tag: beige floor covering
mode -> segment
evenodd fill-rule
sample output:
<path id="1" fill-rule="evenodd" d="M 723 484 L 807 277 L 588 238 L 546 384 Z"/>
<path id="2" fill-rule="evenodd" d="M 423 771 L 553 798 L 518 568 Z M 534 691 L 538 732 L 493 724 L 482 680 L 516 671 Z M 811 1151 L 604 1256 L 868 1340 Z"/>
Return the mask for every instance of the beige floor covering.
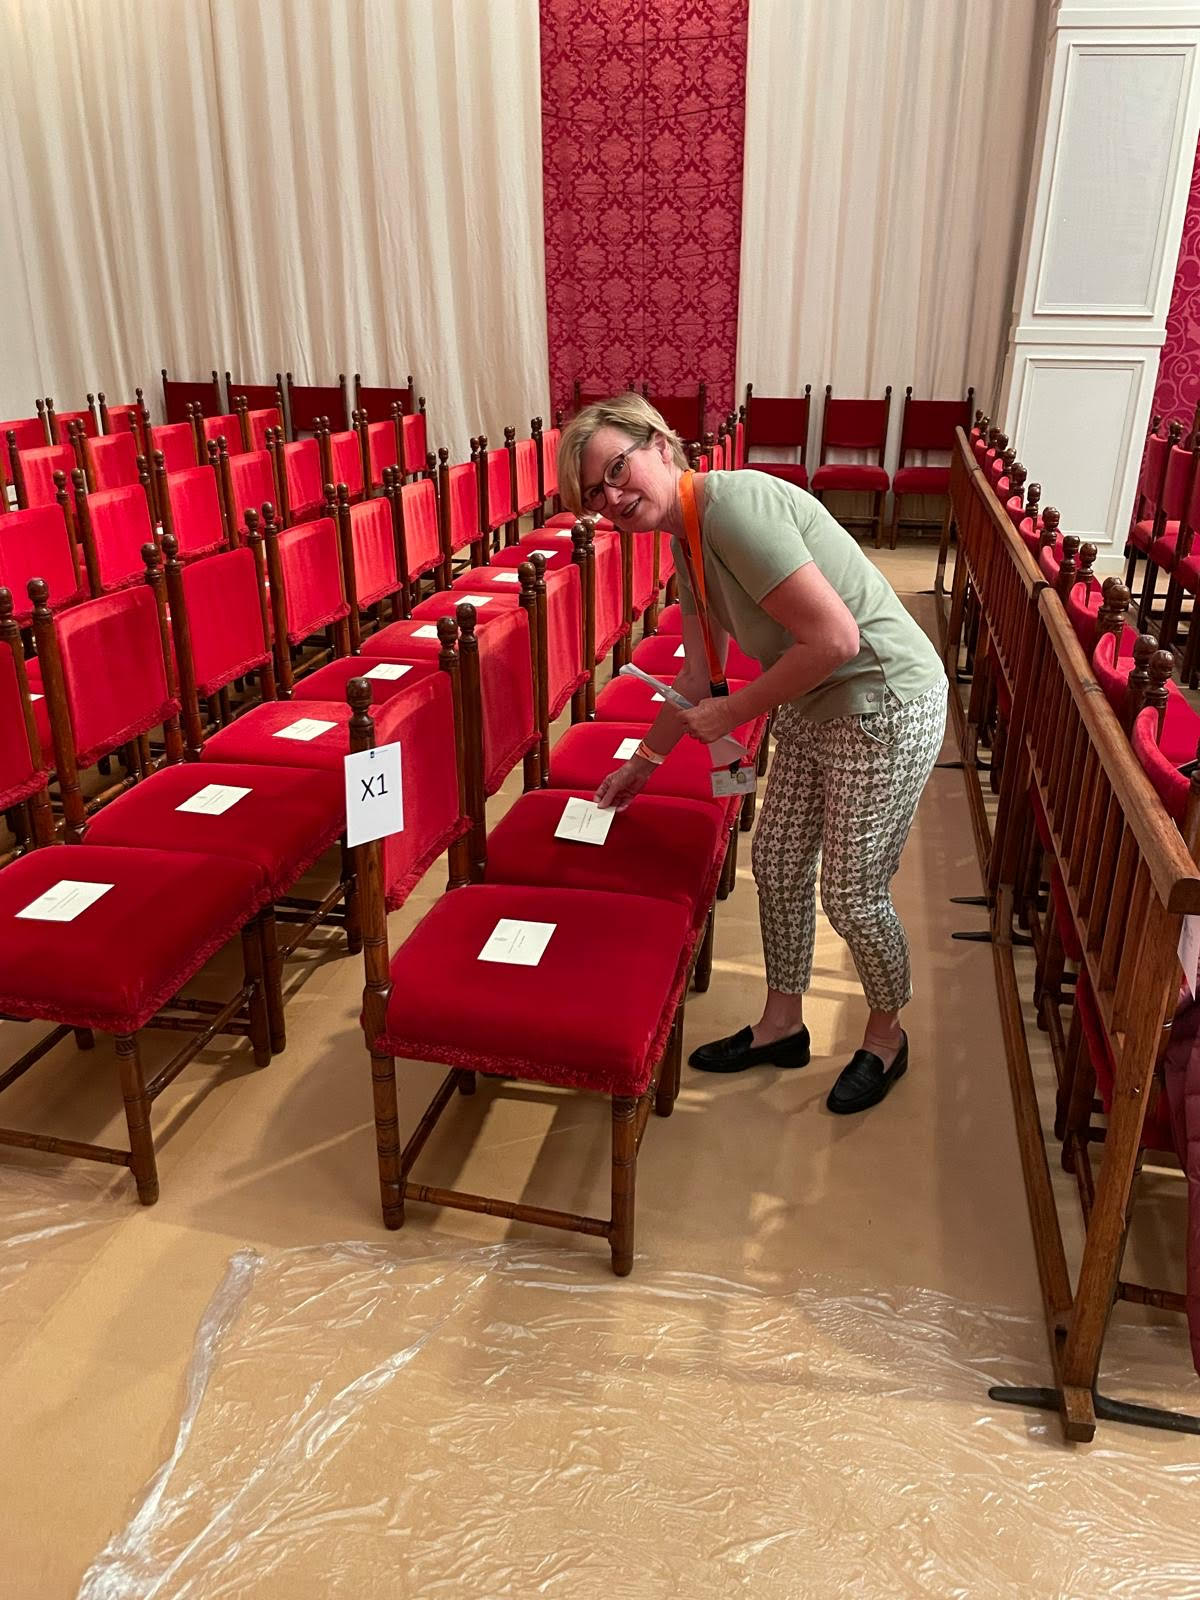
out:
<path id="1" fill-rule="evenodd" d="M 613 1280 L 603 1245 L 413 1205 L 405 1231 L 389 1236 L 379 1224 L 367 1061 L 357 1025 L 362 964 L 320 951 L 289 973 L 288 1052 L 259 1073 L 241 1050 L 196 1061 L 156 1108 L 162 1200 L 141 1210 L 127 1175 L 10 1150 L 0 1159 L 0 1548 L 12 1600 L 72 1597 L 106 1543 L 116 1541 L 85 1591 L 92 1596 L 679 1595 L 1200 1595 L 1196 1440 L 1105 1427 L 1089 1449 L 1062 1447 L 1054 1423 L 989 1403 L 989 1381 L 1045 1382 L 1040 1310 L 1012 1124 L 988 947 L 949 940 L 984 914 L 947 903 L 979 889 L 961 774 L 933 775 L 894 890 L 913 943 L 912 1070 L 884 1105 L 858 1119 L 831 1119 L 822 1099 L 860 1032 L 864 1006 L 845 947 L 822 923 L 809 1014 L 815 1057 L 809 1069 L 711 1079 L 687 1070 L 674 1118 L 649 1124 L 639 1169 L 637 1263 L 631 1281 Z M 418 1169 L 437 1180 L 576 1209 L 606 1209 L 607 1116 L 599 1102 L 506 1086 L 454 1106 Z M 110 1043 L 85 1057 L 65 1047 L 5 1096 L 4 1121 L 119 1143 L 123 1132 Z M 735 891 L 720 910 L 712 990 L 688 1003 L 686 1048 L 752 1020 L 763 980 L 747 838 Z M 1200 1402 L 1179 1326 L 1150 1327 L 1123 1309 L 1109 1365 L 1113 1392 Z M 1132 1250 L 1136 1271 L 1172 1278 L 1184 1217 L 1179 1178 L 1152 1177 Z M 204 1377 L 185 1447 L 137 1525 L 127 1528 L 145 1485 L 176 1444 L 189 1360 L 206 1311 L 228 1319 L 193 1371 Z M 933 559 L 928 546 L 878 558 L 928 627 Z M 402 1115 L 410 1126 L 440 1072 L 403 1068 Z M 435 871 L 391 925 L 394 944 L 442 890 Z M 1077 1236 L 1074 1192 L 1059 1174 L 1063 1215 Z M 26 1034 L 0 1026 L 4 1060 Z"/>

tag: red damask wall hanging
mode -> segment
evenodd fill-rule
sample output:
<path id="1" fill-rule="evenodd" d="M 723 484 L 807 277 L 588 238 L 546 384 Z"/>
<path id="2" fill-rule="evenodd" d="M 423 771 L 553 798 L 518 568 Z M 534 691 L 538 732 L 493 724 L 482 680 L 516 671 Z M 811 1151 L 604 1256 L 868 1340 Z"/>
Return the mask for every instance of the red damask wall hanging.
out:
<path id="1" fill-rule="evenodd" d="M 1167 323 L 1167 336 L 1161 355 L 1153 407 L 1153 411 L 1166 419 L 1178 418 L 1190 429 L 1192 415 L 1200 396 L 1200 156 L 1199 152 L 1194 168 L 1175 281 Z"/>
<path id="2" fill-rule="evenodd" d="M 569 410 L 575 380 L 616 392 L 632 380 L 658 394 L 684 394 L 702 380 L 707 384 L 709 428 L 734 407 L 748 0 L 540 0 L 545 231 L 550 382 L 553 405 Z"/>

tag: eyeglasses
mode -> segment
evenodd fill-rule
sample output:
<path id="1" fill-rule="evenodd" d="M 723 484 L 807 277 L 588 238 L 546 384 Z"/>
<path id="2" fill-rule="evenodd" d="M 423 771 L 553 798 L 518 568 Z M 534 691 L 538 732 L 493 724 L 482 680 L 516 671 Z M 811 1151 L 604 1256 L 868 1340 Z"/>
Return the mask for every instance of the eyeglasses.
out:
<path id="1" fill-rule="evenodd" d="M 604 470 L 601 483 L 590 487 L 582 492 L 581 499 L 584 509 L 595 512 L 604 510 L 606 499 L 606 487 L 621 487 L 629 479 L 629 456 L 639 450 L 645 448 L 651 442 L 647 440 L 637 445 L 632 445 L 612 459 Z"/>

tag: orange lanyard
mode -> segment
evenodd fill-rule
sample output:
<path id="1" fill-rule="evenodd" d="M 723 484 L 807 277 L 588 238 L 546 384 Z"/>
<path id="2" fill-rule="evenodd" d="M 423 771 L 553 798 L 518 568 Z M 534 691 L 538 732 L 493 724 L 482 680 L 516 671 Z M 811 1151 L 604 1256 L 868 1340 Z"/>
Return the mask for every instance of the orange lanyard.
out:
<path id="1" fill-rule="evenodd" d="M 701 628 L 710 675 L 710 696 L 715 698 L 729 693 L 724 671 L 713 642 L 708 613 L 706 580 L 701 543 L 701 531 L 695 496 L 694 473 L 689 471 L 681 475 L 679 487 L 686 543 L 686 553 L 698 619 Z"/>

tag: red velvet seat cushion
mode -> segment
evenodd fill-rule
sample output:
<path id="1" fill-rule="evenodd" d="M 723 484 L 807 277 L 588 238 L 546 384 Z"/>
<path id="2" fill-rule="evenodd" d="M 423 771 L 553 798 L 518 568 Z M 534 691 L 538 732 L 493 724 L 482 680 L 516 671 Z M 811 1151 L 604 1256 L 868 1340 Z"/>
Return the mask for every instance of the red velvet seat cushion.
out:
<path id="1" fill-rule="evenodd" d="M 549 572 L 559 570 L 564 566 L 572 564 L 573 550 L 569 541 L 555 540 L 553 533 L 547 535 L 545 530 L 536 530 L 533 534 L 525 536 L 517 545 L 503 547 L 491 557 L 490 566 L 494 568 L 516 568 L 528 561 L 535 551 L 542 553 L 545 559 L 545 570 Z"/>
<path id="2" fill-rule="evenodd" d="M 809 476 L 807 466 L 802 463 L 772 462 L 752 462 L 746 463 L 747 468 L 774 476 L 805 490 L 809 489 Z"/>
<path id="3" fill-rule="evenodd" d="M 230 858 L 256 865 L 262 876 L 261 906 L 287 892 L 306 869 L 332 844 L 345 827 L 344 784 L 340 773 L 310 768 L 201 762 L 164 767 L 97 812 L 87 830 L 87 844 L 150 847 L 157 849 Z M 251 791 L 222 814 L 204 814 L 177 810 L 178 806 L 210 784 L 246 788 Z"/>
<path id="4" fill-rule="evenodd" d="M 662 698 L 655 699 L 655 692 L 650 686 L 635 678 L 617 676 L 606 685 L 596 699 L 595 718 L 598 723 L 607 721 L 640 723 L 648 727 L 662 710 Z M 744 687 L 747 681 L 730 679 L 728 685 L 731 694 Z"/>
<path id="5" fill-rule="evenodd" d="M 575 889 L 598 889 L 671 901 L 686 908 L 694 932 L 703 928 L 724 857 L 725 839 L 718 810 L 708 802 L 641 795 L 625 810 L 615 815 L 605 844 L 598 846 L 554 837 L 570 794 L 566 790 L 534 790 L 520 797 L 488 836 L 487 881 Z"/>
<path id="6" fill-rule="evenodd" d="M 347 684 L 354 678 L 365 678 L 371 686 L 373 704 L 378 705 L 411 688 L 422 679 L 441 671 L 435 657 L 425 661 L 413 661 L 400 654 L 394 661 L 374 653 L 371 657 L 353 656 L 336 659 L 299 681 L 293 691 L 293 703 L 308 700 L 322 700 L 333 701 L 345 698 Z M 380 666 L 404 668 L 399 677 L 371 676 L 372 671 Z"/>
<path id="7" fill-rule="evenodd" d="M 249 862 L 153 849 L 82 845 L 41 848 L 13 862 L 0 873 L 0 1013 L 19 1018 L 36 1018 L 127 1035 L 142 1027 L 251 916 L 261 901 L 261 870 Z M 72 922 L 51 922 L 17 918 L 16 914 L 62 880 L 114 885 Z"/>
<path id="8" fill-rule="evenodd" d="M 341 772 L 349 747 L 348 722 L 351 711 L 345 701 L 304 701 L 298 702 L 266 702 L 242 714 L 234 722 L 210 736 L 203 747 L 202 762 L 312 767 Z M 279 731 L 305 718 L 334 724 L 309 742 L 277 735 Z M 380 707 L 377 718 L 377 743 L 388 742 L 382 727 L 388 712 L 400 696 Z"/>
<path id="9" fill-rule="evenodd" d="M 562 511 L 548 517 L 545 524 L 546 528 L 564 528 L 569 531 L 578 519 L 572 512 Z M 595 526 L 596 531 L 614 531 L 615 525 L 611 519 L 603 516 L 595 517 L 588 513 Z"/>
<path id="10" fill-rule="evenodd" d="M 681 606 L 677 603 L 673 603 L 662 610 L 659 614 L 657 635 L 670 635 L 680 638 L 682 634 L 682 623 L 683 615 Z"/>
<path id="11" fill-rule="evenodd" d="M 580 723 L 567 728 L 552 749 L 549 778 L 551 787 L 593 795 L 604 778 L 626 760 L 615 753 L 626 740 L 640 741 L 646 731 L 643 723 Z M 643 793 L 706 801 L 726 812 L 731 809 L 726 799 L 714 801 L 711 788 L 712 764 L 707 748 L 692 738 L 683 738 L 650 777 Z M 744 727 L 734 731 L 734 737 L 749 745 L 752 729 Z"/>
<path id="12" fill-rule="evenodd" d="M 1174 565 L 1177 552 L 1179 532 L 1179 523 L 1167 524 L 1167 530 L 1164 535 L 1153 541 L 1149 551 L 1151 562 L 1168 572 Z"/>
<path id="13" fill-rule="evenodd" d="M 1200 551 L 1190 553 L 1179 562 L 1175 570 L 1175 575 L 1183 588 L 1194 595 L 1200 587 Z"/>
<path id="14" fill-rule="evenodd" d="M 885 469 L 874 465 L 853 463 L 827 463 L 818 468 L 812 477 L 812 488 L 819 491 L 834 490 L 885 492 L 889 485 L 889 476 Z"/>
<path id="15" fill-rule="evenodd" d="M 899 468 L 893 476 L 892 487 L 895 494 L 946 494 L 949 490 L 949 466 L 912 466 Z"/>
<path id="16" fill-rule="evenodd" d="M 488 884 L 457 889 L 437 903 L 394 955 L 385 1035 L 371 1043 L 372 1053 L 435 1062 L 534 1081 L 628 1097 L 643 1094 L 666 1044 L 686 970 L 680 954 L 687 942 L 688 916 L 683 907 L 666 901 L 593 891 Z M 553 923 L 556 929 L 537 967 L 525 967 L 478 961 L 478 955 L 501 918 Z"/>
<path id="17" fill-rule="evenodd" d="M 530 630 L 525 611 L 506 594 L 499 592 L 476 612 L 483 727 L 484 782 L 486 794 L 494 794 L 516 763 L 537 744 L 539 736 L 533 698 Z M 436 638 L 420 639 L 413 637 L 420 628 L 434 626 L 442 616 L 454 616 L 463 592 L 441 591 L 415 607 L 412 620 L 393 624 L 363 641 L 363 656 L 423 659 L 429 651 L 435 658 L 440 646 Z"/>
<path id="18" fill-rule="evenodd" d="M 661 633 L 643 640 L 635 647 L 632 658 L 633 663 L 655 676 L 669 680 L 684 666 L 684 657 L 675 655 L 682 642 L 682 635 Z M 726 670 L 730 677 L 751 680 L 761 676 L 762 666 L 755 658 L 748 656 L 731 638 L 726 659 Z"/>
<path id="19" fill-rule="evenodd" d="M 49 589 L 51 611 L 57 611 L 82 599 L 86 591 L 76 570 L 63 511 L 57 504 L 16 511 L 4 516 L 0 528 L 0 584 L 10 589 L 13 596 L 16 622 L 22 627 L 31 626 L 33 607 L 27 595 L 28 582 L 35 577 L 44 579 Z"/>
<path id="20" fill-rule="evenodd" d="M 1139 521 L 1131 528 L 1129 539 L 1129 543 L 1142 552 L 1148 551 L 1153 539 L 1154 520 L 1148 518 Z M 1177 522 L 1174 526 L 1177 532 L 1178 526 Z M 1172 525 L 1168 523 L 1168 532 Z"/>

